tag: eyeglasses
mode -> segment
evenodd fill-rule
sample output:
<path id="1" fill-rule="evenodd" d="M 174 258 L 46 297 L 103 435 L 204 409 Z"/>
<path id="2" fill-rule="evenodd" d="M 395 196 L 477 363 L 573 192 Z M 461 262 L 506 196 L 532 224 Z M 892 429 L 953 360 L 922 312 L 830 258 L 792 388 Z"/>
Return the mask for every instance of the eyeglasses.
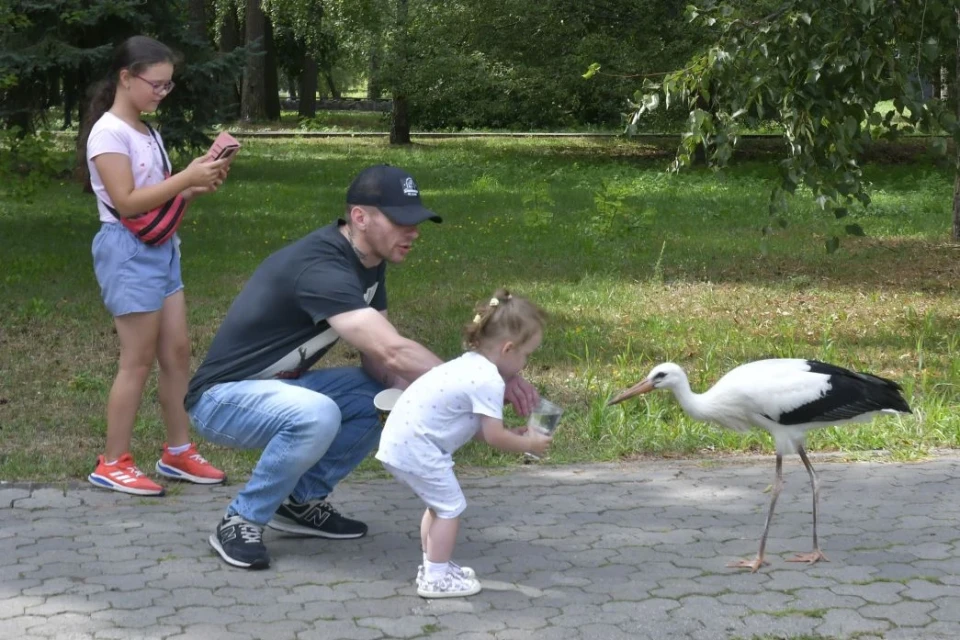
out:
<path id="1" fill-rule="evenodd" d="M 137 75 L 133 77 L 140 79 L 150 85 L 154 93 L 159 95 L 162 94 L 167 94 L 172 91 L 176 84 L 173 81 L 159 82 L 152 81 Z"/>

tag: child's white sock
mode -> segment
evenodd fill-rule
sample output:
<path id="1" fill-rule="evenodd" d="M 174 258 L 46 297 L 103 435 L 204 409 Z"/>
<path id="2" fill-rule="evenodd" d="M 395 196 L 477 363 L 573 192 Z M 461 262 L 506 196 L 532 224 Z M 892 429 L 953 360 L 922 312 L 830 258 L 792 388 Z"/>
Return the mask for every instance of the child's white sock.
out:
<path id="1" fill-rule="evenodd" d="M 434 563 L 424 558 L 424 579 L 428 582 L 434 582 L 440 580 L 447 573 L 449 566 L 449 562 Z"/>
<path id="2" fill-rule="evenodd" d="M 190 448 L 191 444 L 188 442 L 187 444 L 174 447 L 167 447 L 167 451 L 172 455 L 179 455 L 185 452 Z"/>

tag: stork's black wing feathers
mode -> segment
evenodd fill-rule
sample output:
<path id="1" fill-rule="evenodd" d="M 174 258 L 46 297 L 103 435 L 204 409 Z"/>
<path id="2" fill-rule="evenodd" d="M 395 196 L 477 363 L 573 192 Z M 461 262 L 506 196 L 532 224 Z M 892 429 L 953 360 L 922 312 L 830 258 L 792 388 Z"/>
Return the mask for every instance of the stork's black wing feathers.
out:
<path id="1" fill-rule="evenodd" d="M 780 415 L 778 422 L 785 425 L 791 425 L 821 422 L 827 423 L 852 419 L 864 414 L 887 409 L 911 413 L 911 409 L 901 393 L 902 388 L 898 383 L 872 374 L 856 372 L 831 364 L 811 360 L 807 362 L 811 372 L 829 375 L 830 390 L 821 397 L 786 413 Z"/>

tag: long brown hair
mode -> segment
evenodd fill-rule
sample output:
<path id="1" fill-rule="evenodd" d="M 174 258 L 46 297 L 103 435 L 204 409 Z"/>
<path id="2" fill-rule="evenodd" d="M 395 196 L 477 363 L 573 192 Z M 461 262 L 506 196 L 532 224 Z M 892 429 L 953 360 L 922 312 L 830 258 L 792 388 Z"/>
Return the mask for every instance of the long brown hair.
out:
<path id="1" fill-rule="evenodd" d="M 506 289 L 501 288 L 494 293 L 493 297 L 477 306 L 475 318 L 463 328 L 463 334 L 467 348 L 476 348 L 488 340 L 509 337 L 518 344 L 523 344 L 538 332 L 542 333 L 546 319 L 546 312 L 528 299 L 513 295 Z"/>
<path id="2" fill-rule="evenodd" d="M 105 77 L 90 88 L 88 95 L 90 101 L 78 137 L 78 161 L 81 167 L 81 174 L 85 191 L 91 191 L 89 169 L 86 159 L 86 146 L 92 127 L 111 107 L 115 99 L 120 71 L 126 69 L 136 76 L 152 65 L 163 63 L 177 64 L 177 57 L 171 49 L 155 39 L 145 36 L 133 36 L 121 43 L 115 50 L 108 72 Z"/>

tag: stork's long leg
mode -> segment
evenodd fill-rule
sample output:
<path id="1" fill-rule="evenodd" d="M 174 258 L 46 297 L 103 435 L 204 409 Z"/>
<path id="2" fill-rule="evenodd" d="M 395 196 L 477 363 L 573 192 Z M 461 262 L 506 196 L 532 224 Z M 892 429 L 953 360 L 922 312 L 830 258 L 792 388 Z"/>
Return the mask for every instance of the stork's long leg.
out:
<path id="1" fill-rule="evenodd" d="M 807 470 L 810 477 L 813 495 L 813 551 L 809 553 L 796 554 L 793 558 L 787 560 L 790 562 L 805 562 L 812 564 L 820 560 L 829 561 L 820 549 L 818 542 L 817 526 L 818 516 L 819 486 L 818 477 L 803 447 L 799 445 L 798 450 L 799 455 Z"/>
<path id="2" fill-rule="evenodd" d="M 726 566 L 736 568 L 748 568 L 755 573 L 763 564 L 767 564 L 764 560 L 764 553 L 766 541 L 777 500 L 783 488 L 782 467 L 782 455 L 778 452 L 776 455 L 776 477 L 768 513 L 766 520 L 764 530 L 760 542 L 758 554 L 756 558 L 752 560 L 742 560 L 730 563 Z"/>

